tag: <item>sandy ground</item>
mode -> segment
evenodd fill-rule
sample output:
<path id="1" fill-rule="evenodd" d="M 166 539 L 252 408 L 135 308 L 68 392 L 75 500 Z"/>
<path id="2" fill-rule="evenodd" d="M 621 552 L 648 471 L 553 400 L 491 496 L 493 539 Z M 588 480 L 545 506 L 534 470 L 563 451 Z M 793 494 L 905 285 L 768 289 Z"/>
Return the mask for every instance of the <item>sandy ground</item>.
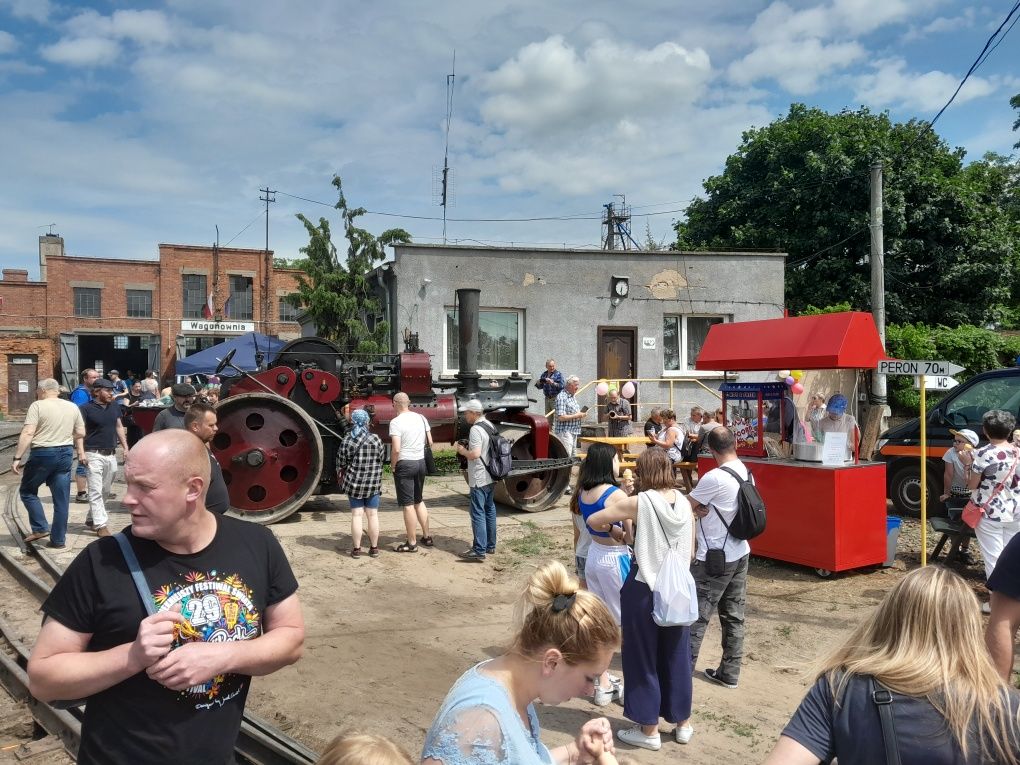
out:
<path id="1" fill-rule="evenodd" d="M 341 498 L 317 498 L 290 518 L 273 526 L 298 576 L 307 627 L 306 653 L 299 664 L 254 682 L 248 705 L 318 751 L 341 730 L 363 730 L 388 735 L 417 755 L 436 708 L 456 678 L 472 664 L 500 653 L 512 634 L 514 600 L 534 566 L 552 557 L 572 566 L 571 530 L 565 502 L 542 514 L 500 511 L 498 553 L 483 564 L 460 562 L 455 555 L 470 544 L 466 488 L 461 478 L 429 479 L 426 495 L 437 547 L 409 555 L 387 551 L 402 539 L 402 522 L 390 485 L 385 485 L 381 513 L 383 554 L 379 559 L 350 559 L 349 512 Z M 719 625 L 715 621 L 708 631 L 694 683 L 693 741 L 683 748 L 664 735 L 662 750 L 654 753 L 620 744 L 618 750 L 640 763 L 670 763 L 680 756 L 690 763 L 757 762 L 767 754 L 808 685 L 810 663 L 867 615 L 919 554 L 918 523 L 907 518 L 896 568 L 853 572 L 824 580 L 797 566 L 752 559 L 749 583 L 745 662 L 737 691 L 710 684 L 699 671 L 719 661 Z M 629 725 L 617 703 L 600 709 L 584 698 L 559 707 L 538 707 L 545 742 L 552 747 L 569 741 L 583 720 L 605 714 L 615 729 Z M 69 548 L 59 556 L 66 565 L 93 537 L 83 526 L 86 505 L 72 503 Z M 128 521 L 115 500 L 110 503 L 114 528 Z M 959 568 L 981 589 L 979 567 Z"/>

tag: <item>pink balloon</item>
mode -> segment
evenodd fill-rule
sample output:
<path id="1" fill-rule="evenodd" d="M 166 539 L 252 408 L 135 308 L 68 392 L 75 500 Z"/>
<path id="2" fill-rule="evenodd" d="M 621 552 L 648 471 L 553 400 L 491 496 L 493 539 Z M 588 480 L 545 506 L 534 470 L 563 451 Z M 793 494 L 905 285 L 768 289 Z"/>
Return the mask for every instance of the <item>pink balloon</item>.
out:
<path id="1" fill-rule="evenodd" d="M 785 381 L 787 385 L 792 386 L 796 383 L 796 380 L 791 376 L 785 377 Z"/>
<path id="2" fill-rule="evenodd" d="M 622 386 L 621 394 L 623 397 L 628 399 L 633 398 L 636 392 L 635 385 L 633 382 L 627 382 Z"/>
<path id="3" fill-rule="evenodd" d="M 596 386 L 596 391 L 597 395 L 602 396 L 607 395 L 609 388 L 608 383 L 604 382 L 599 382 Z"/>
<path id="4" fill-rule="evenodd" d="M 791 386 L 791 389 L 794 394 L 800 394 L 804 392 L 804 387 L 801 383 L 797 382 Z"/>

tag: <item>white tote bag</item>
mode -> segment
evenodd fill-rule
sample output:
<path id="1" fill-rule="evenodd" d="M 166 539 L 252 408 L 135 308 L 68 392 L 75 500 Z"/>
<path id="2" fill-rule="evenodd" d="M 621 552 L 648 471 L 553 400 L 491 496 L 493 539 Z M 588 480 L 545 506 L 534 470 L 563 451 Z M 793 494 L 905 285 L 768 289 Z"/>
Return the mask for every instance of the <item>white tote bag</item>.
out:
<path id="1" fill-rule="evenodd" d="M 661 627 L 689 626 L 699 619 L 699 609 L 696 584 L 690 572 L 689 561 L 684 561 L 678 550 L 670 544 L 658 573 L 652 590 L 653 602 L 652 616 L 655 623 Z M 668 544 L 670 540 L 664 529 L 656 511 L 656 517 Z"/>

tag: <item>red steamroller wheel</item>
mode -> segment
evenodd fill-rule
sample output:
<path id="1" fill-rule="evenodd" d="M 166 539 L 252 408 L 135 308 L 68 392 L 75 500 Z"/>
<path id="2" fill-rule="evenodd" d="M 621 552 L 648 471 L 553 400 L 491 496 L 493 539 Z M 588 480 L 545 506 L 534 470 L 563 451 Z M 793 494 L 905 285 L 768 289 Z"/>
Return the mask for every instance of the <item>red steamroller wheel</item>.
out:
<path id="1" fill-rule="evenodd" d="M 305 412 L 288 400 L 274 394 L 252 393 L 223 399 L 217 406 L 218 432 L 213 441 L 213 452 L 221 466 L 230 497 L 229 515 L 264 524 L 276 522 L 298 510 L 318 486 L 323 463 L 323 445 L 316 425 Z"/>
<path id="2" fill-rule="evenodd" d="M 507 478 L 496 484 L 494 495 L 496 501 L 526 512 L 538 512 L 546 510 L 558 500 L 569 485 L 571 468 L 561 468 Z M 528 460 L 534 459 L 530 437 L 522 437 L 515 442 L 510 455 L 515 459 Z M 565 458 L 567 454 L 565 447 L 555 436 L 549 435 L 549 458 Z"/>

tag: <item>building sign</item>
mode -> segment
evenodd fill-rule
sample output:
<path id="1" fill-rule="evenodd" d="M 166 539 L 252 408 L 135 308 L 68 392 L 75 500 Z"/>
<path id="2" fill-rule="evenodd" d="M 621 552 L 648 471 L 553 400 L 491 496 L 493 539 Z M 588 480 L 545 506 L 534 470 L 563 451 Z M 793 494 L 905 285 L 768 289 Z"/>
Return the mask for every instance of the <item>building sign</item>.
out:
<path id="1" fill-rule="evenodd" d="M 255 322 L 231 321 L 199 320 L 184 320 L 180 323 L 182 332 L 205 332 L 217 334 L 239 334 L 255 331 Z"/>

